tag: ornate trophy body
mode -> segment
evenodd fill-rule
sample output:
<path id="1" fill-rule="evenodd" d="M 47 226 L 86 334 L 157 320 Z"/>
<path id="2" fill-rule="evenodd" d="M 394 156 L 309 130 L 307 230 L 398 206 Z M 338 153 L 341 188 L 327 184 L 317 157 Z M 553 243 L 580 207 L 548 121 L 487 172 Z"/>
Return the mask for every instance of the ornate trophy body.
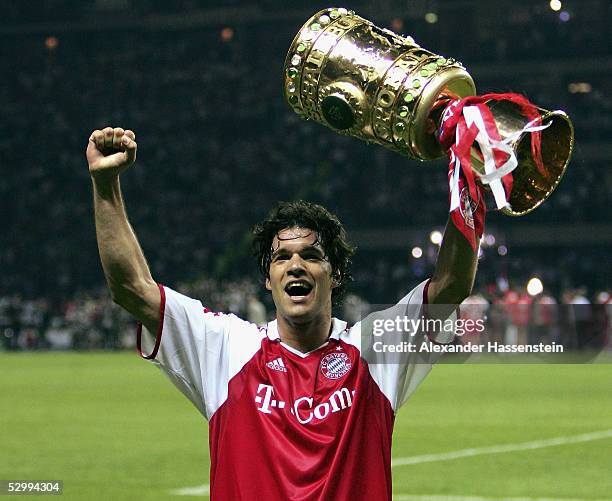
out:
<path id="1" fill-rule="evenodd" d="M 489 186 L 495 194 L 498 207 L 508 215 L 520 215 L 530 212 L 543 202 L 555 189 L 567 167 L 573 144 L 573 127 L 567 115 L 561 111 L 548 111 L 535 107 L 525 99 L 515 95 L 487 95 L 477 99 L 475 85 L 471 77 L 459 62 L 435 54 L 417 45 L 411 37 L 404 37 L 379 27 L 343 8 L 329 8 L 317 13 L 306 22 L 292 42 L 285 62 L 284 75 L 284 89 L 286 98 L 293 110 L 303 118 L 317 121 L 340 133 L 354 136 L 371 143 L 376 143 L 416 159 L 428 160 L 440 157 L 450 151 L 451 164 L 467 142 L 458 135 L 471 133 L 465 169 L 473 170 L 480 183 Z M 450 142 L 440 140 L 447 118 L 463 110 L 468 128 L 460 127 Z M 503 202 L 498 194 L 502 178 L 511 174 L 512 181 Z M 473 98 L 487 108 L 483 123 L 470 105 Z M 491 164 L 492 155 L 498 158 L 497 150 L 507 153 L 510 160 Z"/>

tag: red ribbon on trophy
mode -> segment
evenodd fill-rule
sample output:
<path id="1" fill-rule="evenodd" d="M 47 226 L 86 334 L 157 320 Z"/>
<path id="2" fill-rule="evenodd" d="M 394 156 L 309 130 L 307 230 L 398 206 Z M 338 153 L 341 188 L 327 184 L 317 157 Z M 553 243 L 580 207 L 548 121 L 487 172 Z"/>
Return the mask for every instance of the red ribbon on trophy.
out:
<path id="1" fill-rule="evenodd" d="M 449 191 L 451 219 L 466 238 L 475 251 L 477 246 L 477 240 L 483 235 L 486 206 L 483 191 L 483 187 L 488 185 L 494 197 L 497 208 L 501 209 L 507 206 L 513 183 L 512 172 L 518 165 L 516 155 L 510 144 L 518 137 L 527 132 L 531 133 L 532 156 L 539 171 L 545 175 L 545 169 L 541 156 L 541 131 L 548 126 L 541 126 L 541 116 L 536 106 L 523 96 L 518 94 L 506 93 L 467 97 L 453 101 L 444 111 L 439 136 L 440 144 L 447 150 L 449 157 Z M 510 101 L 518 107 L 520 113 L 530 121 L 522 129 L 502 140 L 492 113 L 487 104 L 493 101 Z M 484 165 L 485 174 L 477 175 L 472 168 L 472 155 L 476 155 Z"/>

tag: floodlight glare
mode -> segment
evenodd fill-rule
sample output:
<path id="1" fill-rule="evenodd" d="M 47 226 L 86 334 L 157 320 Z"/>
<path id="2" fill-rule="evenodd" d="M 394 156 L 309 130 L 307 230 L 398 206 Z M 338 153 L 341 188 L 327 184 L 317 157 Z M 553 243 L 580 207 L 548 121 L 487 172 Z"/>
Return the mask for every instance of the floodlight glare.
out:
<path id="1" fill-rule="evenodd" d="M 433 244 L 437 245 L 441 244 L 443 236 L 441 232 L 437 230 L 435 230 L 430 233 L 430 240 Z"/>
<path id="2" fill-rule="evenodd" d="M 535 277 L 532 277 L 528 282 L 527 287 L 527 291 L 530 296 L 534 296 L 540 294 L 543 290 L 543 286 L 542 282 L 539 278 Z"/>

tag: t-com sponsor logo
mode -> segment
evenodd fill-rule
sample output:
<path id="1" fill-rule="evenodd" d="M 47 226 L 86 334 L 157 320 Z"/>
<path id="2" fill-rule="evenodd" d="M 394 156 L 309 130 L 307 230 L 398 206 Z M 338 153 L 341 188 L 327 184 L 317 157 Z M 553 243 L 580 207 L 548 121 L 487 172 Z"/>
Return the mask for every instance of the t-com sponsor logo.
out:
<path id="1" fill-rule="evenodd" d="M 314 422 L 319 422 L 324 420 L 332 414 L 342 411 L 349 408 L 353 405 L 355 390 L 350 390 L 344 387 L 335 391 L 327 398 L 322 402 L 315 405 L 315 398 L 306 396 L 298 398 L 288 407 L 286 402 L 274 398 L 274 388 L 270 385 L 260 384 L 255 397 L 255 403 L 258 404 L 257 410 L 265 414 L 273 414 L 275 409 L 289 409 L 290 414 L 294 415 L 299 423 L 304 425 Z"/>

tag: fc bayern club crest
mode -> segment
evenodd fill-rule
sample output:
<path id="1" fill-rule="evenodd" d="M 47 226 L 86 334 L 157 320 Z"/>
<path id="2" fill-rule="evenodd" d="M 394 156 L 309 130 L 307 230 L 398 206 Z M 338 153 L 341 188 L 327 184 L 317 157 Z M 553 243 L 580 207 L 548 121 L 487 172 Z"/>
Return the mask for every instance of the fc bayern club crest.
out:
<path id="1" fill-rule="evenodd" d="M 321 372 L 326 378 L 334 380 L 339 379 L 349 372 L 352 365 L 347 354 L 343 352 L 332 352 L 323 357 L 320 364 Z"/>
<path id="2" fill-rule="evenodd" d="M 460 194 L 460 208 L 463 219 L 470 228 L 474 229 L 474 222 L 473 215 L 478 207 L 480 202 L 480 194 L 478 201 L 475 202 L 470 196 L 468 187 L 464 187 Z"/>

